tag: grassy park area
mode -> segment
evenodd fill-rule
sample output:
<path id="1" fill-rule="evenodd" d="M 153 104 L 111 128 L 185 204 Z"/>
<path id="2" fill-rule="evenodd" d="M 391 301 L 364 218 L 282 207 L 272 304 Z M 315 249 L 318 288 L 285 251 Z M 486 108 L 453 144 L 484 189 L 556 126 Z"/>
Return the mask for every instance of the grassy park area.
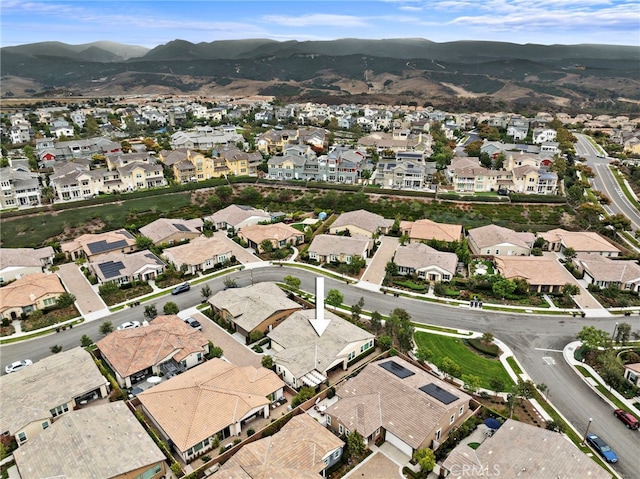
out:
<path id="1" fill-rule="evenodd" d="M 441 335 L 425 333 L 420 331 L 415 333 L 415 342 L 418 347 L 425 347 L 431 351 L 433 355 L 431 362 L 437 365 L 444 357 L 448 357 L 460 366 L 462 375 L 466 374 L 479 376 L 481 388 L 491 389 L 490 382 L 491 378 L 498 377 L 502 379 L 505 385 L 510 385 L 514 383 L 498 359 L 491 359 L 478 354 L 465 344 L 463 339 Z"/>

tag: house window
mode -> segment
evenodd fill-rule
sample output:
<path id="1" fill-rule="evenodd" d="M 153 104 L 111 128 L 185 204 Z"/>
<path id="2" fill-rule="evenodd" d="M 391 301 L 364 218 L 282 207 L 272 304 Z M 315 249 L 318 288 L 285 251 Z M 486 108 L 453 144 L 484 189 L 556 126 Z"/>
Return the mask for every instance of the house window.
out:
<path id="1" fill-rule="evenodd" d="M 350 430 L 346 429 L 345 432 L 346 437 L 348 437 L 350 434 Z"/>
<path id="2" fill-rule="evenodd" d="M 43 301 L 44 306 L 50 306 L 56 304 L 56 298 L 48 298 Z"/>
<path id="3" fill-rule="evenodd" d="M 338 431 L 341 436 L 344 432 L 344 428 L 342 424 L 340 424 L 339 427 Z"/>
<path id="4" fill-rule="evenodd" d="M 43 430 L 47 429 L 49 427 L 49 423 L 50 422 L 46 421 L 42 423 L 41 426 Z"/>
<path id="5" fill-rule="evenodd" d="M 499 255 L 500 254 L 500 250 L 498 249 L 496 249 L 495 252 L 496 255 Z"/>
<path id="6" fill-rule="evenodd" d="M 56 416 L 61 415 L 64 413 L 68 412 L 68 406 L 66 403 L 50 410 L 51 413 L 53 417 L 58 417 Z"/>
<path id="7" fill-rule="evenodd" d="M 333 459 L 338 459 L 340 456 L 341 451 L 342 450 L 338 449 L 333 453 Z"/>
<path id="8" fill-rule="evenodd" d="M 459 416 L 462 416 L 464 412 L 464 406 L 461 406 L 459 410 Z"/>
<path id="9" fill-rule="evenodd" d="M 441 434 L 441 429 L 438 429 L 436 432 L 435 436 L 435 440 L 438 441 L 440 440 Z"/>
<path id="10" fill-rule="evenodd" d="M 455 421 L 455 414 L 452 414 L 450 417 L 450 424 L 453 424 Z"/>
<path id="11" fill-rule="evenodd" d="M 180 363 L 182 366 L 186 368 L 187 366 L 187 362 L 186 360 L 182 360 Z"/>
<path id="12" fill-rule="evenodd" d="M 27 439 L 26 433 L 24 432 L 20 432 L 18 435 L 18 442 L 22 443 L 26 441 Z"/>
<path id="13" fill-rule="evenodd" d="M 197 353 L 197 360 L 199 363 L 202 359 L 202 353 L 198 352 L 200 353 Z"/>
<path id="14" fill-rule="evenodd" d="M 356 354 L 355 351 L 351 351 L 348 356 L 348 361 L 349 361 L 355 358 Z"/>
<path id="15" fill-rule="evenodd" d="M 330 426 L 331 424 L 331 416 L 327 415 L 327 419 L 326 420 L 327 426 Z"/>
<path id="16" fill-rule="evenodd" d="M 143 474 L 136 475 L 134 479 L 150 479 L 155 475 L 161 472 L 162 472 L 162 467 L 160 464 L 156 464 L 142 473 Z"/>

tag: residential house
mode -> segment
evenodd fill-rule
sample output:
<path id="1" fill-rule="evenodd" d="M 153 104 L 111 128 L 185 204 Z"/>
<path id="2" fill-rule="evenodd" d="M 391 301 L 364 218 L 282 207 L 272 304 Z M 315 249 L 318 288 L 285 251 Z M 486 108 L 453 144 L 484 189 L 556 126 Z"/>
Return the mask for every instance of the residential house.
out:
<path id="1" fill-rule="evenodd" d="M 119 285 L 128 284 L 138 281 L 144 282 L 155 279 L 159 275 L 163 273 L 165 269 L 166 264 L 153 253 L 145 250 L 127 254 L 118 252 L 113 252 L 98 256 L 91 262 L 88 265 L 89 270 L 95 275 L 99 283 L 115 282 Z"/>
<path id="2" fill-rule="evenodd" d="M 0 197 L 0 209 L 5 209 L 32 206 L 37 206 L 41 204 L 41 190 L 38 173 L 31 172 L 28 167 L 20 166 L 15 167 L 10 166 L 0 168 L 0 186 L 2 191 Z"/>
<path id="3" fill-rule="evenodd" d="M 61 245 L 61 251 L 72 260 L 84 257 L 91 263 L 97 256 L 112 252 L 117 252 L 126 253 L 133 252 L 136 248 L 136 240 L 134 236 L 125 229 L 120 229 L 115 231 L 93 234 L 84 234 L 72 240 Z"/>
<path id="4" fill-rule="evenodd" d="M 318 159 L 316 153 L 308 146 L 301 146 L 296 145 L 285 147 L 283 155 L 273 155 L 267 161 L 269 178 L 289 180 L 295 179 L 302 180 L 322 180 L 323 178 Z"/>
<path id="5" fill-rule="evenodd" d="M 447 166 L 445 173 L 448 180 L 453 187 L 455 192 L 469 193 L 495 191 L 500 190 L 499 179 L 504 182 L 508 182 L 506 173 L 496 170 L 489 170 L 488 168 L 481 166 L 477 157 L 457 157 L 452 159 L 451 163 Z"/>
<path id="6" fill-rule="evenodd" d="M 202 126 L 190 131 L 177 131 L 171 135 L 170 142 L 171 147 L 175 149 L 181 148 L 185 148 L 203 150 L 210 150 L 217 147 L 227 145 L 233 145 L 239 142 L 244 142 L 243 136 L 235 131 L 235 126 L 233 129 L 215 128 L 208 126 Z"/>
<path id="7" fill-rule="evenodd" d="M 369 238 L 373 238 L 379 234 L 386 234 L 393 225 L 394 221 L 385 218 L 377 214 L 361 209 L 341 214 L 332 224 L 329 231 L 334 235 L 348 231 L 349 235 L 354 236 L 365 236 Z"/>
<path id="8" fill-rule="evenodd" d="M 532 140 L 534 144 L 539 144 L 551 142 L 555 141 L 557 133 L 556 130 L 548 128 L 534 128 L 533 133 Z"/>
<path id="9" fill-rule="evenodd" d="M 112 153 L 121 153 L 122 149 L 120 144 L 103 137 L 97 137 L 86 139 L 76 139 L 65 141 L 57 141 L 51 149 L 51 139 L 43 139 L 46 141 L 40 142 L 36 141 L 36 152 L 43 150 L 47 150 L 51 152 L 58 161 L 65 161 L 80 158 L 91 159 L 95 154 L 106 155 Z"/>
<path id="10" fill-rule="evenodd" d="M 561 478 L 575 478 L 606 479 L 612 475 L 576 446 L 566 435 L 511 419 L 507 419 L 490 437 L 484 438 L 477 447 L 470 447 L 469 441 L 464 440 L 452 450 L 442 464 L 444 477 L 484 478 L 493 476 L 534 479 Z"/>
<path id="11" fill-rule="evenodd" d="M 200 236 L 203 225 L 203 221 L 199 218 L 186 220 L 182 219 L 160 218 L 144 226 L 139 229 L 140 234 L 152 240 L 154 245 L 158 246 L 163 245 L 170 245 L 191 240 Z"/>
<path id="12" fill-rule="evenodd" d="M 269 418 L 270 404 L 283 397 L 284 384 L 273 371 L 263 368 L 255 368 L 251 366 L 239 367 L 221 359 L 212 359 L 197 367 L 184 372 L 137 395 L 143 411 L 157 430 L 163 440 L 170 444 L 184 462 L 188 462 L 212 449 L 214 444 L 218 443 L 217 439 L 223 440 L 241 434 L 246 423 L 257 417 Z"/>
<path id="13" fill-rule="evenodd" d="M 188 149 L 180 149 L 178 150 L 168 151 L 164 150 L 160 152 L 159 157 L 163 164 L 171 169 L 173 174 L 174 179 L 178 184 L 183 184 L 209 178 L 211 176 L 205 176 L 203 164 L 205 166 L 208 162 L 212 163 L 212 160 L 206 158 L 200 153 L 195 153 Z M 196 161 L 200 164 L 200 171 L 196 172 Z"/>
<path id="14" fill-rule="evenodd" d="M 607 257 L 594 253 L 580 253 L 572 260 L 578 271 L 584 273 L 584 278 L 588 283 L 596 285 L 602 288 L 606 288 L 610 286 L 624 290 L 636 292 L 640 291 L 640 266 L 637 261 L 631 260 L 613 260 Z"/>
<path id="15" fill-rule="evenodd" d="M 235 146 L 230 145 L 215 149 L 211 152 L 214 158 L 219 158 L 223 160 L 227 171 L 225 174 L 229 174 L 239 176 L 245 176 L 250 175 L 254 176 L 258 174 L 258 167 L 263 161 L 263 157 L 261 153 L 257 152 L 248 153 L 239 149 Z"/>
<path id="16" fill-rule="evenodd" d="M 329 373 L 334 370 L 346 370 L 351 362 L 374 347 L 375 335 L 324 309 L 324 278 L 320 277 L 316 279 L 316 308 L 297 311 L 284 320 L 278 327 L 269 332 L 267 336 L 271 339 L 271 347 L 274 352 L 272 356 L 276 371 L 288 385 L 297 389 L 303 386 L 316 387 L 327 380 Z"/>
<path id="17" fill-rule="evenodd" d="M 210 270 L 230 261 L 233 255 L 230 246 L 222 238 L 201 236 L 192 240 L 188 243 L 168 248 L 163 251 L 163 256 L 180 270 L 189 275 L 204 271 Z"/>
<path id="18" fill-rule="evenodd" d="M 0 376 L 0 390 L 2 390 L 2 400 L 0 404 L 0 434 L 14 436 L 19 447 L 33 439 L 51 426 L 57 419 L 95 399 L 106 398 L 109 392 L 109 382 L 102 375 L 90 353 L 79 346 L 47 357 L 20 371 L 10 374 Z"/>
<path id="19" fill-rule="evenodd" d="M 9 134 L 10 140 L 12 144 L 17 145 L 27 143 L 31 140 L 31 132 L 32 130 L 29 124 L 21 124 L 17 125 L 10 126 Z"/>
<path id="20" fill-rule="evenodd" d="M 260 253 L 265 252 L 262 243 L 267 240 L 274 250 L 282 248 L 288 245 L 295 246 L 304 243 L 305 237 L 304 233 L 284 223 L 274 223 L 265 225 L 251 225 L 242 227 L 238 232 L 239 238 L 246 242 L 249 247 L 253 248 Z"/>
<path id="21" fill-rule="evenodd" d="M 53 264 L 55 252 L 51 246 L 35 249 L 27 248 L 0 248 L 0 285 L 6 283 L 13 281 L 27 275 L 37 273 L 43 273 L 47 267 Z"/>
<path id="22" fill-rule="evenodd" d="M 140 189 L 164 187 L 167 183 L 162 166 L 158 164 L 136 163 L 131 163 L 126 165 L 122 166 L 117 169 L 123 190 L 132 191 Z"/>
<path id="23" fill-rule="evenodd" d="M 133 478 L 159 479 L 165 476 L 168 471 L 165 456 L 123 401 L 119 401 L 79 410 L 61 417 L 48 428 L 14 452 L 13 455 L 20 479 L 36 479 L 56 477 L 70 479 L 110 479 Z"/>
<path id="24" fill-rule="evenodd" d="M 115 373 L 115 378 L 121 387 L 129 388 L 150 376 L 157 375 L 170 377 L 203 363 L 209 350 L 208 340 L 201 331 L 191 327 L 176 315 L 162 315 L 156 317 L 150 322 L 146 322 L 140 327 L 114 331 L 100 340 L 96 344 L 102 358 Z"/>
<path id="25" fill-rule="evenodd" d="M 511 117 L 507 126 L 507 135 L 513 137 L 514 142 L 525 140 L 527 136 L 529 128 L 529 120 L 523 117 L 515 115 Z"/>
<path id="26" fill-rule="evenodd" d="M 424 134 L 421 132 L 415 135 L 406 129 L 395 129 L 390 133 L 386 133 L 379 131 L 374 132 L 366 136 L 362 137 L 358 140 L 358 146 L 364 149 L 371 148 L 375 148 L 378 152 L 387 151 L 399 152 L 400 151 L 412 151 L 429 150 L 431 147 L 431 138 L 429 134 Z"/>
<path id="27" fill-rule="evenodd" d="M 22 277 L 11 283 L 0 288 L 0 317 L 12 320 L 19 319 L 23 313 L 27 314 L 37 310 L 41 310 L 49 306 L 55 305 L 60 295 L 66 292 L 58 276 L 54 274 L 34 273 Z"/>
<path id="28" fill-rule="evenodd" d="M 349 379 L 336 390 L 336 396 L 340 399 L 325 411 L 327 418 L 327 427 L 339 435 L 346 435 L 357 430 L 370 445 L 377 439 L 382 437 L 409 457 L 417 450 L 428 447 L 435 449 L 446 439 L 450 432 L 460 426 L 469 416 L 471 396 L 398 356 L 368 364 L 357 376 Z"/>
<path id="29" fill-rule="evenodd" d="M 373 241 L 365 236 L 342 236 L 321 234 L 314 237 L 308 249 L 309 259 L 322 263 L 345 263 L 350 264 L 353 259 L 358 258 L 367 258 L 373 248 Z"/>
<path id="30" fill-rule="evenodd" d="M 410 189 L 422 189 L 429 186 L 436 171 L 435 163 L 409 160 L 396 158 L 395 160 L 383 160 L 378 162 L 374 179 L 375 183 L 387 188 Z"/>
<path id="31" fill-rule="evenodd" d="M 298 144 L 299 133 L 298 130 L 286 130 L 284 129 L 280 130 L 272 129 L 264 133 L 263 133 L 256 138 L 256 147 L 260 152 L 271 156 L 279 153 L 283 153 L 286 147 L 291 144 Z"/>
<path id="32" fill-rule="evenodd" d="M 529 283 L 531 292 L 540 293 L 561 293 L 565 284 L 569 283 L 573 283 L 573 278 L 564 267 L 558 261 L 556 256 L 546 252 L 543 256 L 495 256 L 494 260 L 498 273 L 505 278 L 510 280 L 523 279 Z"/>
<path id="33" fill-rule="evenodd" d="M 249 206 L 232 204 L 226 207 L 205 218 L 205 220 L 210 221 L 216 229 L 227 229 L 232 228 L 236 231 L 246 226 L 253 225 L 260 223 L 267 223 L 271 222 L 271 215 L 265 211 Z"/>
<path id="34" fill-rule="evenodd" d="M 219 292 L 208 299 L 213 311 L 221 316 L 235 331 L 240 333 L 248 343 L 250 339 L 251 333 L 257 332 L 265 334 L 275 328 L 294 312 L 300 310 L 302 306 L 289 298 L 275 283 L 261 282 L 242 288 L 230 288 Z"/>
<path id="35" fill-rule="evenodd" d="M 640 363 L 632 363 L 624 365 L 624 378 L 628 380 L 632 384 L 637 387 L 640 387 Z"/>
<path id="36" fill-rule="evenodd" d="M 449 243 L 454 242 L 460 242 L 463 237 L 463 229 L 462 225 L 438 223 L 428 219 L 422 219 L 412 222 L 408 222 L 402 229 L 404 234 L 408 236 L 411 243 L 419 242 L 423 242 L 431 240 L 441 241 Z"/>
<path id="37" fill-rule="evenodd" d="M 467 237 L 469 247 L 473 255 L 517 255 L 515 256 L 529 255 L 535 241 L 535 237 L 533 233 L 523 232 L 519 232 L 503 227 L 491 224 L 469 230 Z"/>
<path id="38" fill-rule="evenodd" d="M 441 252 L 422 243 L 410 243 L 407 245 L 398 247 L 393 260 L 398 267 L 398 273 L 402 275 L 417 275 L 417 277 L 433 282 L 448 282 L 454 277 L 458 263 L 458 259 L 456 253 Z"/>
<path id="39" fill-rule="evenodd" d="M 538 236 L 544 239 L 543 250 L 559 252 L 564 252 L 567 248 L 571 248 L 577 253 L 592 253 L 607 257 L 616 257 L 621 254 L 621 250 L 615 246 L 602 236 L 595 232 L 585 231 L 574 232 L 565 230 L 561 228 L 559 228 L 539 233 Z"/>
<path id="40" fill-rule="evenodd" d="M 117 169 L 132 163 L 156 164 L 156 159 L 150 152 L 141 152 L 125 153 L 119 152 L 121 153 L 112 153 L 104 155 L 107 168 L 111 170 Z"/>
<path id="41" fill-rule="evenodd" d="M 226 462 L 215 475 L 216 479 L 236 479 L 240 477 L 247 479 L 260 479 L 265 477 L 265 473 L 270 477 L 286 477 L 298 479 L 317 479 L 321 477 L 326 477 L 326 471 L 340 461 L 345 443 L 307 414 L 302 413 L 292 418 L 275 434 L 245 445 Z"/>

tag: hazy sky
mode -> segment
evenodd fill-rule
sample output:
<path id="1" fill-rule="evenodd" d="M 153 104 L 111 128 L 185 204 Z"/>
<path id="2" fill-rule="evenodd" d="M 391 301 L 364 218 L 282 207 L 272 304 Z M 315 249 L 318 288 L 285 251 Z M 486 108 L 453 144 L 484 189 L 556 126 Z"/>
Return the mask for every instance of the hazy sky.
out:
<path id="1" fill-rule="evenodd" d="M 208 0 L 190 1 L 136 0 L 130 1 L 0 0 L 1 47 L 44 41 L 58 41 L 75 44 L 106 40 L 152 47 L 178 38 L 195 43 L 227 39 L 266 38 L 277 40 L 330 40 L 340 38 L 423 38 L 438 42 L 461 40 L 486 40 L 518 43 L 561 44 L 598 43 L 607 44 L 640 45 L 640 0 L 467 0 L 343 1 L 337 0 L 309 1 L 301 0 L 279 1 Z"/>

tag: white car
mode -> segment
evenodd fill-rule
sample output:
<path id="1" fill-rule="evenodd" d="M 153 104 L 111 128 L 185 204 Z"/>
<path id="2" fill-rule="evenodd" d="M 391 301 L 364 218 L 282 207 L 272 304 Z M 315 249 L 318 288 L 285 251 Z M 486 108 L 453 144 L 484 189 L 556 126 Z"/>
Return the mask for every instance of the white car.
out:
<path id="1" fill-rule="evenodd" d="M 130 322 L 126 322 L 121 325 L 117 327 L 117 330 L 121 330 L 137 328 L 141 325 L 139 321 L 132 321 Z"/>
<path id="2" fill-rule="evenodd" d="M 33 363 L 31 360 L 28 359 L 17 361 L 10 364 L 5 367 L 5 371 L 7 374 L 19 371 L 23 369 L 28 366 L 32 365 Z"/>

